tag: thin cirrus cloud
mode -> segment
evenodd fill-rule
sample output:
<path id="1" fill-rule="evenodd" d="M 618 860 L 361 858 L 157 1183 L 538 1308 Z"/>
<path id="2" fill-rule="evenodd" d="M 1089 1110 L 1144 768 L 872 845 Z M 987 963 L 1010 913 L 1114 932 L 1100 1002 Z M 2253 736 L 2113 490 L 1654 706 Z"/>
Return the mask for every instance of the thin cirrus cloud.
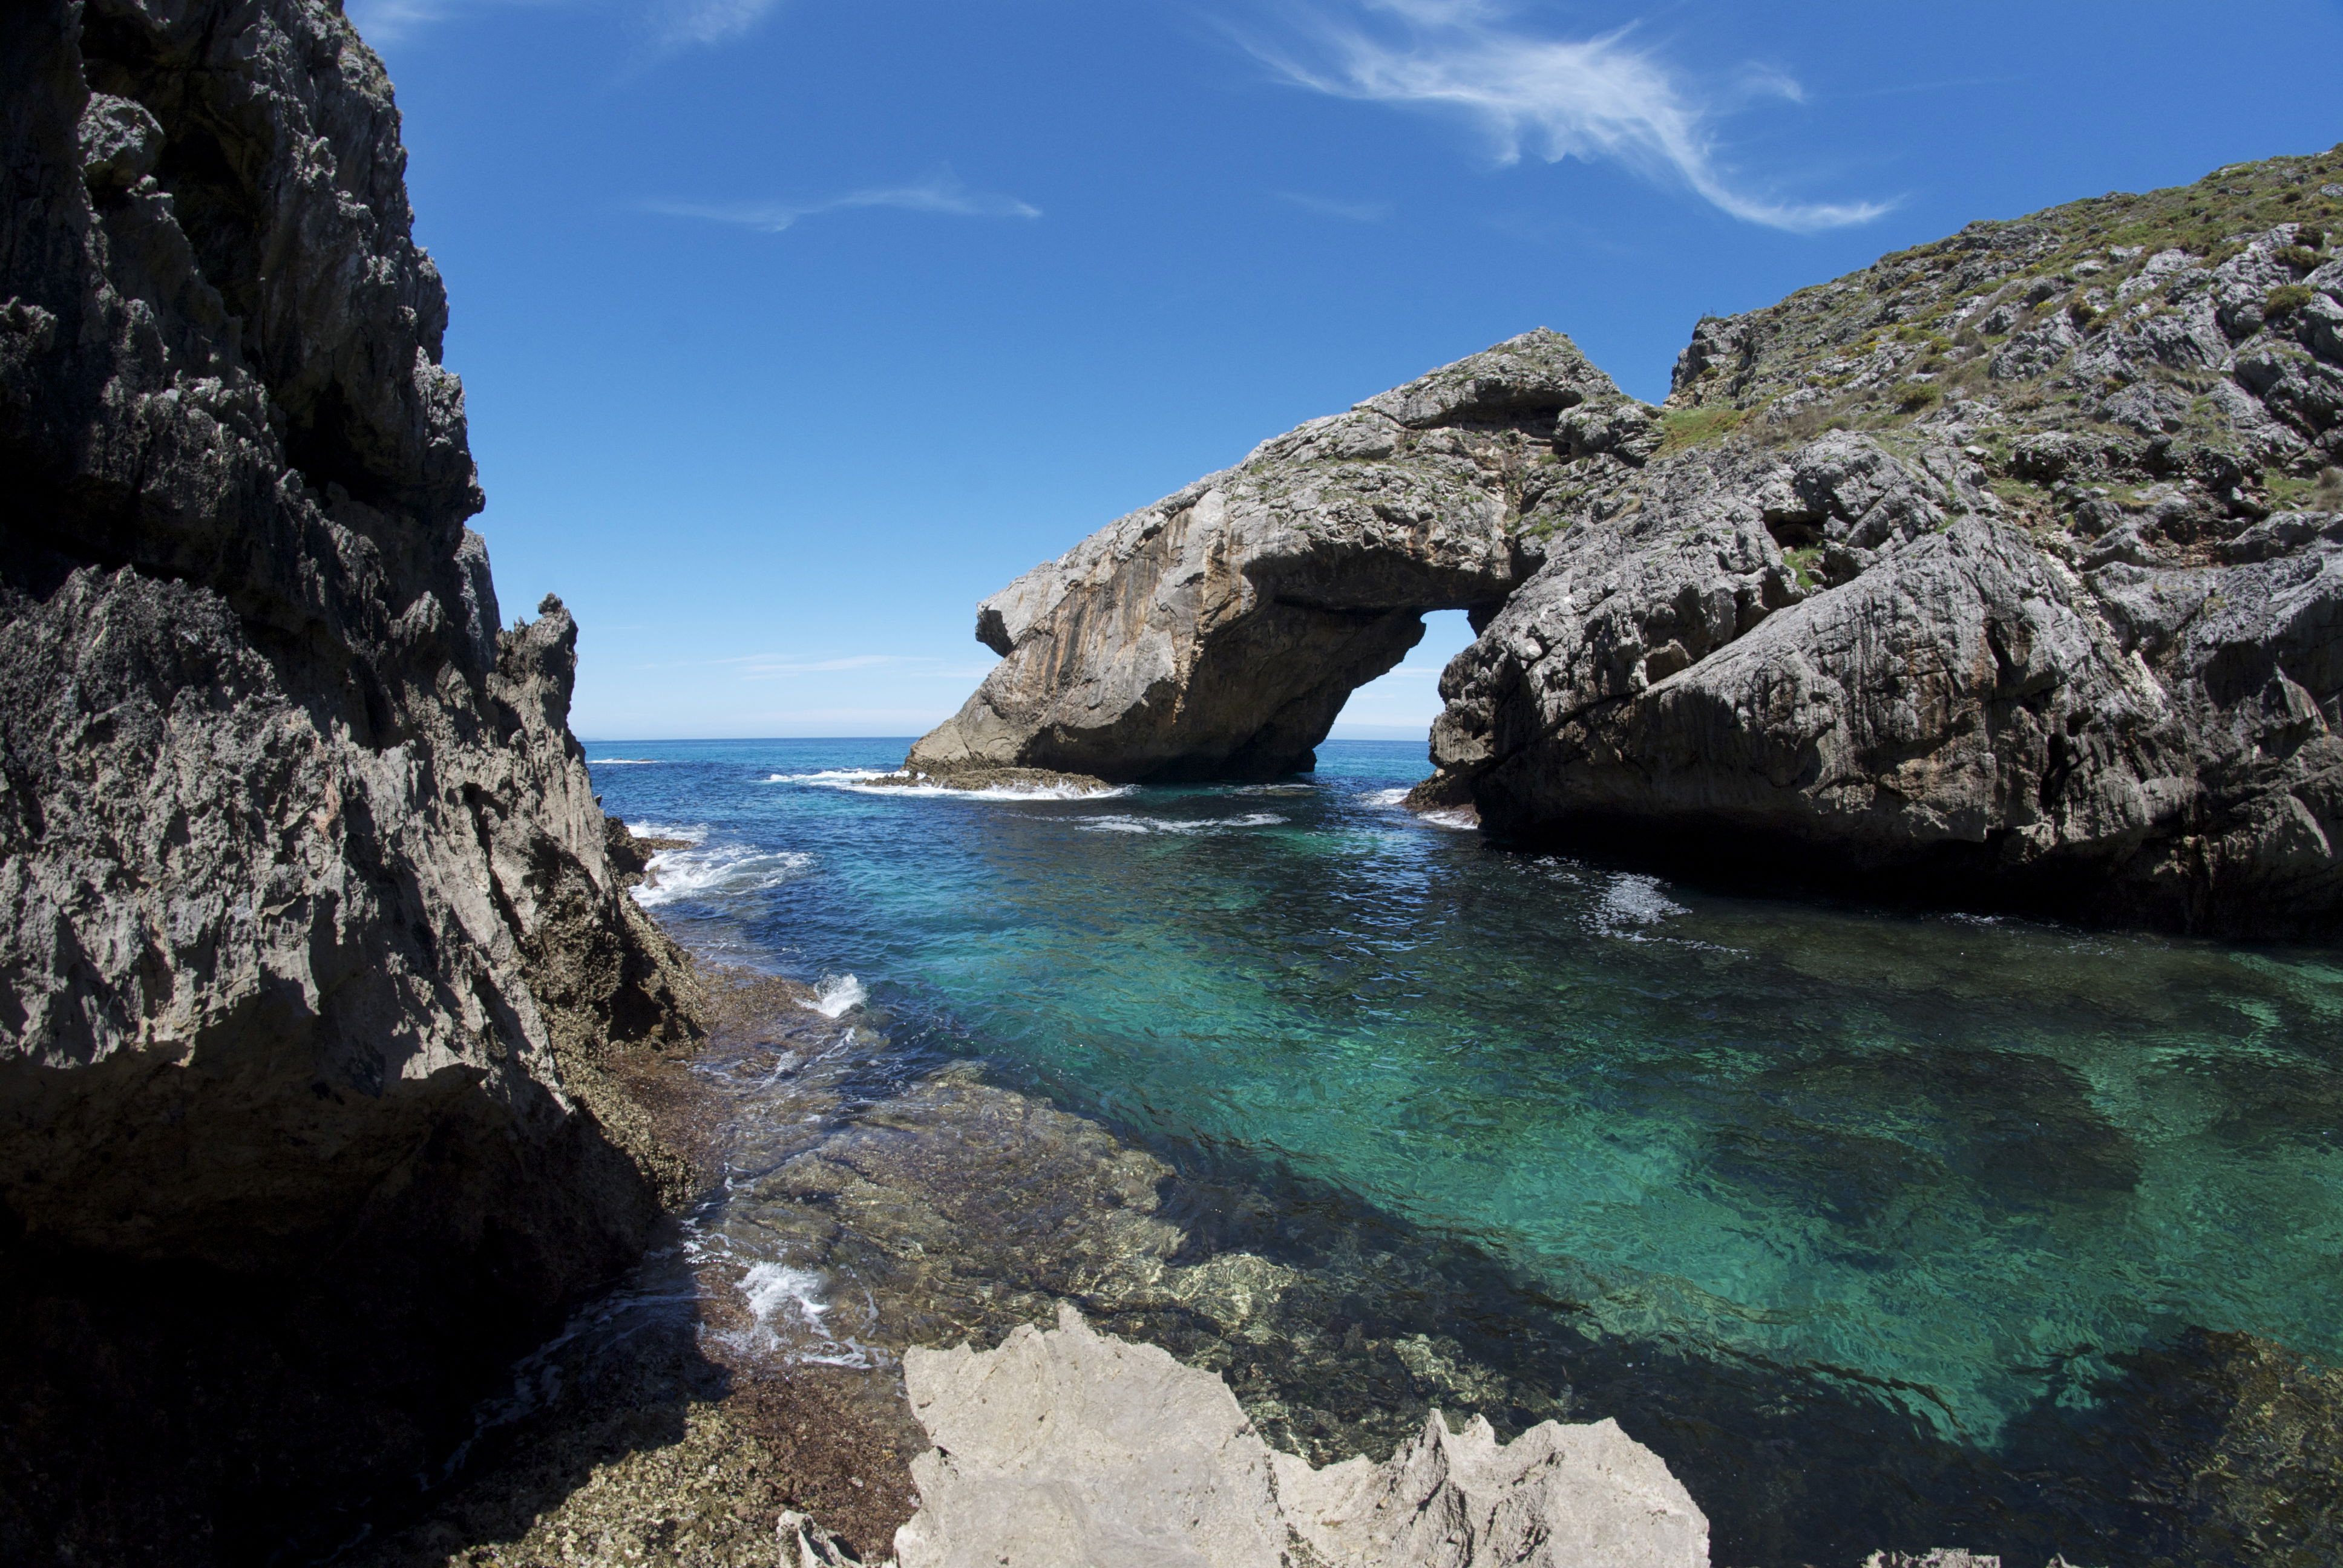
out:
<path id="1" fill-rule="evenodd" d="M 656 14 L 656 23 L 670 45 L 719 44 L 745 35 L 775 8 L 779 0 L 672 0 Z"/>
<path id="2" fill-rule="evenodd" d="M 725 43 L 746 35 L 780 5 L 780 0 L 646 0 L 629 8 L 631 25 L 647 30 L 663 50 Z M 552 8 L 568 4 L 569 0 L 348 0 L 347 15 L 364 38 L 376 45 L 399 44 L 436 25 L 494 6 Z"/>
<path id="3" fill-rule="evenodd" d="M 864 189 L 819 200 L 794 202 L 699 203 L 659 200 L 647 204 L 649 210 L 667 215 L 729 223 L 765 232 L 783 232 L 805 218 L 826 213 L 861 208 L 890 208 L 956 216 L 1038 218 L 1041 210 L 1009 196 L 970 190 L 946 165 L 912 184 Z"/>
<path id="4" fill-rule="evenodd" d="M 1316 216 L 1358 224 L 1384 223 L 1393 216 L 1395 206 L 1388 201 L 1339 199 L 1292 192 L 1280 192 L 1282 199 Z"/>
<path id="5" fill-rule="evenodd" d="M 1696 99 L 1653 55 L 1626 46 L 1623 30 L 1579 40 L 1538 36 L 1510 25 L 1508 8 L 1497 0 L 1353 0 L 1340 12 L 1306 1 L 1292 8 L 1290 42 L 1232 28 L 1240 45 L 1288 82 L 1336 97 L 1460 112 L 1486 131 L 1501 163 L 1515 163 L 1527 152 L 1546 160 L 1614 158 L 1651 176 L 1674 177 L 1727 214 L 1755 223 L 1801 233 L 1865 223 L 1889 210 L 1880 203 L 1792 203 L 1765 199 L 1734 182 L 1718 162 L 1711 123 L 1715 110 Z M 1740 88 L 1798 100 L 1797 85 L 1780 74 L 1753 74 L 1744 76 Z"/>

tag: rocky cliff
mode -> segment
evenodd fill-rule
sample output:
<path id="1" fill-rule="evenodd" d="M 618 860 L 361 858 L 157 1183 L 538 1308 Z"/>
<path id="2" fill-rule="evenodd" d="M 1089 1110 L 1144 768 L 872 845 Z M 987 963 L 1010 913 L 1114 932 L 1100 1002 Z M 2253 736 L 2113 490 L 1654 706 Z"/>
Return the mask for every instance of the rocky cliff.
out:
<path id="1" fill-rule="evenodd" d="M 614 1045 L 687 1040 L 696 1030 L 683 961 L 622 894 L 568 714 L 577 633 L 557 599 L 503 628 L 482 541 L 463 524 L 480 507 L 458 380 L 438 363 L 447 308 L 437 271 L 411 240 L 397 113 L 380 64 L 323 0 L 45 0 L 0 14 L 0 460 L 11 496 L 0 556 L 0 1555 L 11 1561 L 252 1561 L 332 1543 L 342 1510 L 434 1462 L 491 1376 L 564 1302 L 628 1262 L 681 1171 L 639 1139 L 595 1066 Z"/>
<path id="2" fill-rule="evenodd" d="M 1384 631 L 1375 658 L 1349 661 L 1287 638 L 1252 658 L 1229 629 L 1291 601 L 1410 625 L 1421 608 L 1471 605 L 1480 638 L 1447 669 L 1423 804 L 1474 809 L 1486 828 L 1647 861 L 1672 859 L 2193 930 L 2260 935 L 2331 931 L 2343 910 L 2343 155 L 2235 166 L 2187 188 L 2087 200 L 2012 222 L 1981 223 L 1748 316 L 1701 322 L 1662 407 L 1624 399 L 1554 335 L 1535 333 L 1264 446 L 1242 465 L 1116 525 L 985 603 L 979 634 L 1009 656 L 960 716 L 920 743 L 912 761 L 963 751 L 1131 779 L 1302 765 L 1352 684 L 1394 663 L 1408 632 Z M 1287 586 L 1298 560 L 1316 584 L 1345 580 L 1346 562 L 1393 555 L 1468 554 L 1488 564 L 1469 582 L 1414 577 L 1350 601 Z M 1164 745 L 1193 709 L 1277 739 L 1257 749 Z"/>

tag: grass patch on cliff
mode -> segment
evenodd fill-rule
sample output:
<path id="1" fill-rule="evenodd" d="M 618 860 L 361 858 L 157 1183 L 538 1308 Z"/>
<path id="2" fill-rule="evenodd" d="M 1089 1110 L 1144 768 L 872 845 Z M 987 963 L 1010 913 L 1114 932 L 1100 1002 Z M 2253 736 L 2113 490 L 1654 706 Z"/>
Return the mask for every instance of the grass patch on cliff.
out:
<path id="1" fill-rule="evenodd" d="M 1662 437 L 1655 455 L 1664 456 L 1719 439 L 1739 427 L 1745 417 L 1745 410 L 1721 404 L 1694 408 L 1664 411 L 1659 417 Z"/>
<path id="2" fill-rule="evenodd" d="M 2343 468 L 2329 466 L 2312 477 L 2292 476 L 2275 469 L 2266 470 L 2263 476 L 2264 487 L 2277 509 L 2328 512 L 2343 511 Z"/>

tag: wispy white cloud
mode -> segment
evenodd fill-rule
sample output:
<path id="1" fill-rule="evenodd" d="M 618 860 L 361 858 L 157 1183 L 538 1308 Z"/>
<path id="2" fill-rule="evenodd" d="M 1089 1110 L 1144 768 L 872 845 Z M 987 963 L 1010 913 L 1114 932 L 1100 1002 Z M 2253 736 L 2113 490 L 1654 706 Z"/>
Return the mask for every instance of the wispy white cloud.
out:
<path id="1" fill-rule="evenodd" d="M 1517 162 L 1525 152 L 1554 163 L 1567 157 L 1616 159 L 1649 176 L 1679 179 L 1717 207 L 1750 222 L 1801 232 L 1868 222 L 1888 209 L 1878 203 L 1797 203 L 1767 199 L 1735 182 L 1719 160 L 1711 122 L 1716 108 L 1697 99 L 1658 58 L 1626 45 L 1624 30 L 1577 40 L 1538 35 L 1516 26 L 1503 0 L 1298 0 L 1289 42 L 1232 28 L 1242 45 L 1287 80 L 1317 92 L 1356 100 L 1442 109 L 1462 114 L 1483 128 L 1501 163 Z M 1776 71 L 1745 72 L 1733 95 L 1755 93 L 1797 100 L 1797 85 Z"/>
<path id="2" fill-rule="evenodd" d="M 726 42 L 747 34 L 779 5 L 779 0 L 669 0 L 660 9 L 659 23 L 664 39 L 671 45 L 709 45 Z"/>
<path id="3" fill-rule="evenodd" d="M 1393 205 L 1386 201 L 1358 201 L 1332 198 L 1292 192 L 1280 192 L 1282 199 L 1315 215 L 1353 223 L 1371 224 L 1387 221 L 1394 212 Z"/>
<path id="4" fill-rule="evenodd" d="M 745 35 L 778 7 L 782 0 L 643 0 L 632 7 L 636 25 L 647 26 L 662 49 L 725 43 Z M 347 14 L 364 37 L 376 45 L 397 44 L 431 25 L 494 5 L 555 5 L 571 4 L 574 0 L 347 0 Z"/>
<path id="5" fill-rule="evenodd" d="M 443 20 L 463 7 L 459 0 L 349 0 L 345 15 L 370 45 L 381 45 L 397 43 L 426 26 Z"/>
<path id="6" fill-rule="evenodd" d="M 1038 218 L 1041 210 L 1013 197 L 968 189 L 947 165 L 915 182 L 905 186 L 870 188 L 828 198 L 799 202 L 697 203 L 661 200 L 646 204 L 649 211 L 734 224 L 768 232 L 781 232 L 807 216 L 840 210 L 880 207 L 960 216 Z"/>

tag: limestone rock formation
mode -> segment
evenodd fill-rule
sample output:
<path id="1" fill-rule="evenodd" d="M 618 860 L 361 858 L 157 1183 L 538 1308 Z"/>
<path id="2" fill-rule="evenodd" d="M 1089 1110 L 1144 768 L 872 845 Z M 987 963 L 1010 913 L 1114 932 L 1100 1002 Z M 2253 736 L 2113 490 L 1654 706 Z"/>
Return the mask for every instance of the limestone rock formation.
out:
<path id="1" fill-rule="evenodd" d="M 1265 445 L 1243 464 L 1115 525 L 983 603 L 978 635 L 1007 656 L 964 709 L 912 754 L 1072 767 L 1115 779 L 1246 775 L 1304 766 L 1349 689 L 1395 663 L 1420 608 L 1469 604 L 1481 637 L 1446 672 L 1423 806 L 1472 811 L 1490 829 L 1635 859 L 1746 866 L 1939 897 L 2239 935 L 2331 932 L 2343 912 L 2343 263 L 2342 153 L 2229 167 L 2187 189 L 2087 200 L 2010 223 L 1984 223 L 1745 317 L 1700 322 L 1660 410 L 1622 397 L 1558 336 L 1535 333 Z M 1442 598 L 1422 574 L 1388 569 L 1447 541 L 1483 566 Z M 1383 618 L 1342 638 L 1332 614 Z M 1431 518 L 1418 547 L 1394 523 Z"/>
<path id="2" fill-rule="evenodd" d="M 1681 362 L 1664 422 L 1711 437 L 1636 469 L 1565 458 L 1582 473 L 1523 524 L 1550 538 L 1545 563 L 1444 677 L 1428 801 L 1472 801 L 1485 826 L 1624 853 L 1892 878 L 1898 889 L 2197 930 L 2267 935 L 2332 930 L 2343 910 L 2343 479 L 2330 466 L 2343 451 L 2343 270 L 2316 225 L 2295 220 L 2186 250 L 2175 193 L 2089 203 L 2015 225 L 1984 225 L 1745 318 L 1704 324 Z M 2228 178 L 2237 197 L 2302 191 L 2322 162 L 2287 159 Z"/>
<path id="3" fill-rule="evenodd" d="M 1564 412 L 1626 407 L 1617 389 L 1560 335 L 1538 330 L 1263 444 L 1244 459 L 1108 527 L 1056 561 L 1037 568 L 979 606 L 977 637 L 1004 658 L 958 714 L 916 744 L 906 766 L 928 772 L 1020 766 L 1091 774 L 1114 781 L 1276 774 L 1306 768 L 1352 689 L 1393 667 L 1422 637 L 1422 611 L 1448 607 L 1491 613 L 1533 565 L 1515 527 L 1536 457 L 1549 447 Z"/>
<path id="4" fill-rule="evenodd" d="M 1219 1377 L 1183 1366 L 1161 1349 L 1098 1336 L 1068 1307 L 1055 1330 L 1015 1329 L 994 1352 L 912 1350 L 905 1359 L 906 1387 L 935 1447 L 912 1464 L 922 1508 L 896 1537 L 900 1568 L 988 1568 L 1003 1560 L 1035 1568 L 1192 1564 L 1225 1568 L 1477 1568 L 1502 1563 L 1551 1568 L 1600 1562 L 1606 1568 L 1706 1568 L 1707 1522 L 1662 1462 L 1607 1421 L 1579 1427 L 1545 1422 L 1505 1445 L 1480 1418 L 1458 1434 L 1433 1412 L 1421 1434 L 1380 1465 L 1361 1457 L 1319 1471 L 1262 1442 Z M 820 1563 L 809 1539 L 801 1560 Z"/>
<path id="5" fill-rule="evenodd" d="M 0 1451 L 0 1558 L 250 1562 L 316 1546 L 340 1503 L 423 1467 L 489 1376 L 566 1299 L 628 1262 L 679 1171 L 598 1114 L 597 1055 L 614 1042 L 681 1040 L 694 1032 L 682 960 L 622 895 L 568 714 L 577 632 L 557 599 L 507 631 L 470 515 L 480 508 L 458 383 L 438 362 L 447 307 L 436 269 L 411 241 L 397 113 L 380 65 L 328 0 L 45 0 L 0 14 L 0 126 L 9 199 L 0 214 L 0 450 L 11 495 L 0 558 L 0 1365 L 12 1441 Z"/>

